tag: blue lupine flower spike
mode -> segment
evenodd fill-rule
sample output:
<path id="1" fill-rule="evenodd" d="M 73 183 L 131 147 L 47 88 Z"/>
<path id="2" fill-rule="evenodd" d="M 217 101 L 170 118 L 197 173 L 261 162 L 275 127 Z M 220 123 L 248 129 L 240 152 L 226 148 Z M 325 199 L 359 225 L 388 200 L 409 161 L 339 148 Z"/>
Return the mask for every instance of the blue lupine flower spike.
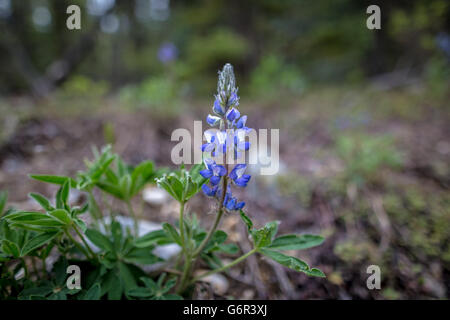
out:
<path id="1" fill-rule="evenodd" d="M 219 73 L 217 92 L 212 110 L 214 115 L 208 115 L 206 119 L 207 123 L 211 126 L 219 126 L 220 131 L 206 130 L 204 133 L 206 143 L 202 145 L 202 152 L 211 152 L 213 157 L 223 154 L 225 155 L 228 149 L 233 152 L 235 158 L 239 157 L 243 151 L 250 149 L 250 143 L 245 140 L 246 134 L 252 130 L 246 126 L 247 118 L 246 114 L 242 116 L 237 108 L 239 105 L 239 98 L 233 68 L 230 64 L 226 64 Z M 234 211 L 242 209 L 245 205 L 245 202 L 239 201 L 232 195 L 230 182 L 239 187 L 246 187 L 251 177 L 250 175 L 245 174 L 246 164 L 238 164 L 228 173 L 225 166 L 217 164 L 213 159 L 205 158 L 205 169 L 199 172 L 204 178 L 209 179 L 209 184 L 204 184 L 202 187 L 203 192 L 209 197 L 213 197 L 220 201 L 225 191 L 223 206 L 227 211 Z M 221 181 L 226 178 L 228 180 L 226 188 L 224 191 Z"/>

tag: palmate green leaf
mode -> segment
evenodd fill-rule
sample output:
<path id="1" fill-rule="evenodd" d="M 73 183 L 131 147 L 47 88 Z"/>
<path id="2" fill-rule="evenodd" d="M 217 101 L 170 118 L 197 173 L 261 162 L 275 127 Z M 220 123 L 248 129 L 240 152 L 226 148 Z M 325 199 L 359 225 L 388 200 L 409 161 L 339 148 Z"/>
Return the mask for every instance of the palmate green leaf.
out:
<path id="1" fill-rule="evenodd" d="M 220 245 L 224 243 L 222 242 L 225 242 L 228 236 L 224 231 L 220 230 L 216 230 L 207 244 L 203 250 L 204 252 L 209 253 L 207 252 L 218 250 Z"/>
<path id="2" fill-rule="evenodd" d="M 139 193 L 142 189 L 154 176 L 154 166 L 153 162 L 149 161 L 144 161 L 134 168 L 133 173 L 132 171 L 131 177 L 130 196 L 134 196 Z"/>
<path id="3" fill-rule="evenodd" d="M 99 300 L 101 297 L 101 293 L 102 293 L 101 289 L 101 285 L 98 283 L 93 284 L 90 288 L 85 294 L 82 299 L 83 300 Z"/>
<path id="4" fill-rule="evenodd" d="M 149 288 L 145 287 L 138 287 L 131 289 L 128 292 L 127 290 L 127 295 L 138 298 L 150 298 L 153 294 Z"/>
<path id="5" fill-rule="evenodd" d="M 58 191 L 56 195 L 56 208 L 59 209 L 64 209 L 69 210 L 68 200 L 69 194 L 69 188 L 70 190 L 69 184 L 69 180 L 66 180 Z"/>
<path id="6" fill-rule="evenodd" d="M 256 230 L 254 229 L 250 232 L 254 242 L 254 244 L 256 248 L 260 248 L 268 246 L 272 243 L 272 241 L 276 234 L 278 229 L 279 222 L 275 221 L 274 221 L 267 223 L 264 227 Z"/>
<path id="7" fill-rule="evenodd" d="M 107 182 L 114 184 L 114 185 L 118 183 L 119 179 L 115 172 L 110 168 L 107 168 L 104 175 Z"/>
<path id="8" fill-rule="evenodd" d="M 202 253 L 201 256 L 202 260 L 207 264 L 209 268 L 214 269 L 215 269 L 219 268 L 223 266 L 223 264 L 221 260 L 217 255 L 212 252 L 211 252 L 207 254 L 206 253 Z"/>
<path id="9" fill-rule="evenodd" d="M 202 163 L 200 164 L 196 164 L 192 166 L 188 173 L 182 169 L 182 180 L 181 180 L 184 185 L 184 201 L 188 201 L 192 197 L 200 191 L 202 185 L 208 181 L 198 173 L 205 168 L 204 164 Z"/>
<path id="10" fill-rule="evenodd" d="M 0 217 L 4 216 L 3 215 L 3 212 L 6 206 L 8 195 L 7 191 L 1 191 L 0 194 Z"/>
<path id="11" fill-rule="evenodd" d="M 65 284 L 66 284 L 67 276 L 67 268 L 69 264 L 65 256 L 60 256 L 58 260 L 54 263 L 52 270 L 53 274 L 54 272 L 53 283 L 57 286 L 62 286 L 66 287 Z"/>
<path id="12" fill-rule="evenodd" d="M 253 228 L 253 224 L 249 217 L 247 216 L 243 210 L 240 210 L 240 216 L 242 220 L 243 220 L 246 225 L 249 232 Z"/>
<path id="13" fill-rule="evenodd" d="M 140 279 L 142 283 L 144 283 L 145 287 L 139 287 L 133 288 L 127 292 L 127 295 L 133 297 L 141 299 L 160 300 L 179 300 L 183 298 L 179 295 L 173 294 L 168 294 L 167 292 L 176 285 L 176 277 L 169 278 L 164 284 L 165 276 L 167 275 L 163 272 L 156 282 L 152 279 L 148 277 L 141 277 Z"/>
<path id="14" fill-rule="evenodd" d="M 94 182 L 98 180 L 109 167 L 112 162 L 116 159 L 116 155 L 112 154 L 111 151 L 111 146 L 107 145 L 109 146 L 104 147 L 100 156 L 96 155 L 96 160 L 92 163 L 88 163 L 88 169 L 87 174 L 91 179 Z"/>
<path id="15" fill-rule="evenodd" d="M 132 272 L 127 264 L 119 261 L 118 264 L 119 273 L 120 279 L 123 285 L 124 291 L 127 291 L 137 286 L 136 281 L 134 277 Z"/>
<path id="16" fill-rule="evenodd" d="M 166 235 L 176 243 L 180 245 L 181 245 L 181 238 L 179 234 L 175 228 L 171 225 L 168 223 L 163 223 L 162 225 L 163 229 L 166 233 Z"/>
<path id="17" fill-rule="evenodd" d="M 307 275 L 312 276 L 325 278 L 326 276 L 320 269 L 316 268 L 312 268 L 307 272 L 306 273 Z"/>
<path id="18" fill-rule="evenodd" d="M 29 231 L 32 231 L 40 233 L 47 232 L 54 232 L 59 230 L 60 228 L 60 226 L 56 227 L 54 226 L 45 226 L 41 225 L 37 226 L 32 224 L 27 224 L 11 222 L 10 224 L 12 228 L 17 228 Z"/>
<path id="19" fill-rule="evenodd" d="M 82 207 L 73 207 L 71 213 L 72 216 L 76 216 L 81 214 L 86 213 L 89 208 L 89 203 L 87 203 Z"/>
<path id="20" fill-rule="evenodd" d="M 53 291 L 53 287 L 49 284 L 45 284 L 38 287 L 33 287 L 25 289 L 20 293 L 18 298 L 21 300 L 26 299 L 30 300 L 34 297 L 38 297 L 39 299 L 43 299 Z"/>
<path id="21" fill-rule="evenodd" d="M 119 186 L 118 183 L 114 184 L 110 182 L 104 181 L 97 181 L 96 186 L 105 192 L 108 193 L 114 197 L 121 200 L 125 200 L 126 198 L 126 194 L 124 194 L 122 190 Z"/>
<path id="22" fill-rule="evenodd" d="M 72 223 L 72 219 L 69 213 L 69 212 L 64 209 L 55 209 L 57 210 L 50 211 L 48 214 L 53 217 L 57 219 L 67 225 L 71 224 Z"/>
<path id="23" fill-rule="evenodd" d="M 20 254 L 21 256 L 25 256 L 32 251 L 46 244 L 52 240 L 54 238 L 55 238 L 58 233 L 59 232 L 49 232 L 47 233 L 43 233 L 36 236 L 28 240 L 25 244 L 21 249 L 21 253 Z"/>
<path id="24" fill-rule="evenodd" d="M 40 204 L 43 209 L 47 211 L 50 211 L 55 209 L 51 204 L 49 200 L 42 195 L 38 193 L 29 193 L 29 197 L 33 198 L 38 204 Z"/>
<path id="25" fill-rule="evenodd" d="M 181 203 L 185 203 L 187 201 L 197 193 L 198 193 L 202 185 L 208 180 L 205 179 L 198 173 L 204 165 L 200 164 L 201 165 L 194 165 L 189 172 L 184 169 L 184 165 L 182 165 L 180 170 L 168 174 L 164 174 L 161 178 L 156 179 L 158 186 L 164 189 L 176 200 Z"/>
<path id="26" fill-rule="evenodd" d="M 113 242 L 114 250 L 117 251 L 121 251 L 121 250 L 124 240 L 121 224 L 116 221 L 113 221 L 111 224 L 111 233 L 113 238 Z"/>
<path id="27" fill-rule="evenodd" d="M 295 257 L 288 256 L 280 252 L 264 248 L 260 248 L 258 251 L 273 260 L 282 265 L 299 272 L 303 272 L 308 275 L 312 276 L 321 277 L 325 277 L 322 271 L 316 268 L 311 269 L 307 263 Z"/>
<path id="28" fill-rule="evenodd" d="M 122 159 L 123 158 L 117 157 L 117 168 L 118 176 L 121 177 L 122 177 L 127 174 L 130 173 L 130 166 L 127 165 Z"/>
<path id="29" fill-rule="evenodd" d="M 201 170 L 205 169 L 205 167 L 204 163 L 199 163 L 201 164 L 194 164 L 189 171 L 190 176 L 191 176 L 193 181 L 199 185 L 198 188 L 200 188 L 202 184 L 207 183 L 205 182 L 209 179 L 204 178 L 200 173 Z"/>
<path id="30" fill-rule="evenodd" d="M 287 235 L 284 235 L 277 238 L 273 241 L 271 245 L 267 247 L 271 249 L 282 250 L 301 250 L 317 246 L 323 243 L 324 239 L 323 237 L 316 235 L 312 235 L 308 234 L 300 235 L 291 234 Z"/>
<path id="31" fill-rule="evenodd" d="M 113 251 L 113 245 L 109 239 L 103 234 L 99 231 L 94 229 L 87 229 L 85 233 L 86 237 L 95 245 L 99 248 L 107 252 L 109 251 Z"/>
<path id="32" fill-rule="evenodd" d="M 163 287 L 162 284 L 162 280 L 160 283 L 158 278 L 158 282 L 161 288 L 161 292 L 164 293 L 165 293 L 169 292 L 171 288 L 172 288 L 176 285 L 177 281 L 177 279 L 176 277 L 172 277 L 168 279 L 164 285 Z M 162 273 L 164 274 L 160 276 L 160 278 L 164 275 L 165 277 L 165 273 Z"/>
<path id="33" fill-rule="evenodd" d="M 130 199 L 131 197 L 130 191 L 131 183 L 131 177 L 128 173 L 120 178 L 119 185 L 121 192 L 124 197 L 124 199 Z"/>
<path id="34" fill-rule="evenodd" d="M 151 249 L 147 248 L 132 248 L 124 257 L 125 262 L 140 264 L 150 265 L 155 263 L 164 261 L 164 260 L 151 253 Z"/>
<path id="35" fill-rule="evenodd" d="M 156 243 L 158 244 L 172 242 L 168 238 L 165 231 L 163 230 L 156 230 L 151 232 L 150 232 L 134 240 L 134 245 L 139 248 L 142 248 L 147 247 Z"/>
<path id="36" fill-rule="evenodd" d="M 98 181 L 104 173 L 108 170 L 110 165 L 117 156 L 111 153 L 111 146 L 108 145 L 102 149 L 101 155 L 96 148 L 91 149 L 95 157 L 94 161 L 85 160 L 85 164 L 88 169 L 84 172 L 79 172 L 77 176 L 78 178 L 78 188 L 82 190 L 89 191 Z"/>
<path id="37" fill-rule="evenodd" d="M 115 267 L 111 269 L 107 271 L 107 272 L 102 279 L 102 283 L 101 290 L 102 291 L 101 296 L 107 294 L 107 299 L 110 300 L 117 300 L 121 299 L 123 291 L 122 282 L 119 277 L 119 273 L 118 269 Z"/>
<path id="38" fill-rule="evenodd" d="M 4 217 L 8 221 L 15 224 L 15 223 L 29 225 L 37 226 L 54 227 L 59 227 L 65 224 L 62 221 L 52 216 L 39 212 L 28 212 L 22 211 L 20 212 L 15 212 Z"/>
<path id="39" fill-rule="evenodd" d="M 29 177 L 35 180 L 36 180 L 48 183 L 62 185 L 68 180 L 69 180 L 70 186 L 72 188 L 76 188 L 77 186 L 77 182 L 73 179 L 69 177 L 64 176 L 48 175 L 33 174 L 29 175 Z"/>
<path id="40" fill-rule="evenodd" d="M 151 294 L 155 294 L 156 292 L 159 288 L 158 284 L 152 279 L 148 277 L 140 277 L 141 282 L 143 282 L 146 288 L 148 288 Z M 164 274 L 163 273 L 160 277 L 161 280 L 161 276 L 162 278 Z"/>
<path id="41" fill-rule="evenodd" d="M 160 300 L 183 300 L 183 297 L 179 295 L 175 294 L 165 294 L 161 296 Z"/>
<path id="42" fill-rule="evenodd" d="M 17 244 L 9 240 L 5 239 L 4 238 L 1 242 L 2 247 L 1 247 L 3 252 L 14 257 L 15 258 L 19 258 L 20 256 L 20 250 Z"/>
<path id="43" fill-rule="evenodd" d="M 199 185 L 193 181 L 192 177 L 188 174 L 190 173 L 186 173 L 186 176 L 185 181 L 182 182 L 186 185 L 184 185 L 184 189 L 183 196 L 184 201 L 187 201 L 196 194 L 199 190 Z"/>
<path id="44" fill-rule="evenodd" d="M 169 173 L 171 174 L 164 174 L 161 178 L 157 179 L 156 180 L 158 186 L 166 190 L 173 198 L 179 202 L 183 202 L 184 201 L 183 197 L 184 187 L 179 177 L 174 173 Z"/>

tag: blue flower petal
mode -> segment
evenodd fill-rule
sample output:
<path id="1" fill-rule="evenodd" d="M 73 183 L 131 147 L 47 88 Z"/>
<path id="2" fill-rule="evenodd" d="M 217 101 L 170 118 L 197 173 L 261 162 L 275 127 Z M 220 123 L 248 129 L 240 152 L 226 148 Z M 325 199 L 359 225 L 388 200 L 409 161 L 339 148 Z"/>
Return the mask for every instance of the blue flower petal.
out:
<path id="1" fill-rule="evenodd" d="M 208 115 L 206 119 L 206 121 L 209 125 L 213 126 L 217 125 L 220 121 L 220 118 L 216 116 Z"/>
<path id="2" fill-rule="evenodd" d="M 208 185 L 204 184 L 203 184 L 201 188 L 205 195 L 209 196 L 211 197 L 215 195 L 217 191 L 217 188 L 216 187 L 212 188 L 211 189 Z"/>
<path id="3" fill-rule="evenodd" d="M 230 97 L 228 101 L 228 107 L 235 105 L 238 105 L 239 103 L 239 99 L 236 93 L 237 92 L 233 92 Z"/>
<path id="4" fill-rule="evenodd" d="M 220 182 L 221 178 L 222 177 L 216 176 L 212 176 L 210 179 L 210 181 L 212 185 L 216 185 Z"/>
<path id="5" fill-rule="evenodd" d="M 238 118 L 239 118 L 240 114 L 238 110 L 235 108 L 231 108 L 231 109 L 227 111 L 226 118 L 230 121 L 232 121 Z"/>
<path id="6" fill-rule="evenodd" d="M 226 175 L 227 171 L 225 167 L 221 165 L 216 166 L 219 168 L 219 176 L 223 176 Z"/>
<path id="7" fill-rule="evenodd" d="M 237 120 L 236 127 L 239 129 L 243 128 L 245 125 L 247 118 L 247 116 L 246 115 L 242 116 L 238 121 Z"/>
<path id="8" fill-rule="evenodd" d="M 237 199 L 233 198 L 227 203 L 226 208 L 229 210 L 235 210 L 236 200 Z"/>
<path id="9" fill-rule="evenodd" d="M 235 207 L 237 209 L 235 210 L 239 210 L 241 209 L 245 206 L 245 202 L 242 201 L 242 202 L 237 203 Z"/>
<path id="10" fill-rule="evenodd" d="M 213 110 L 216 114 L 221 115 L 225 114 L 224 113 L 224 110 L 222 108 L 220 103 L 218 99 L 216 99 L 213 106 Z"/>
<path id="11" fill-rule="evenodd" d="M 207 179 L 212 177 L 213 175 L 213 174 L 212 170 L 207 169 L 203 169 L 205 170 L 202 170 L 199 172 L 203 177 Z"/>

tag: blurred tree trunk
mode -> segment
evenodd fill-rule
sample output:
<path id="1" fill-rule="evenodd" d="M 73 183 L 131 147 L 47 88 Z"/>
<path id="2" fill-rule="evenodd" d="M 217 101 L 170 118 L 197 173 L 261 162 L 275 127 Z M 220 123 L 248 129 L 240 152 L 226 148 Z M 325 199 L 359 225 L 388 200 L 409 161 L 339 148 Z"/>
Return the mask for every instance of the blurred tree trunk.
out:
<path id="1" fill-rule="evenodd" d="M 95 47 L 97 38 L 100 28 L 100 24 L 101 16 L 96 19 L 89 30 L 81 35 L 77 41 L 70 45 L 67 40 L 66 17 L 66 3 L 57 1 L 53 3 L 53 11 L 59 13 L 52 15 L 58 17 L 54 23 L 55 27 L 53 36 L 59 39 L 58 43 L 60 44 L 56 51 L 58 57 L 46 67 L 44 71 L 40 71 L 33 61 L 32 56 L 33 45 L 27 41 L 29 33 L 32 27 L 25 18 L 31 16 L 32 10 L 29 2 L 23 1 L 18 6 L 15 2 L 13 14 L 3 25 L 3 32 L 4 36 L 0 39 L 0 47 L 4 47 L 9 54 L 15 69 L 24 80 L 29 88 L 33 96 L 37 98 L 44 98 L 58 86 L 62 84 L 76 69 L 85 58 L 92 52 Z M 105 13 L 105 15 L 111 12 L 115 8 L 113 7 Z"/>

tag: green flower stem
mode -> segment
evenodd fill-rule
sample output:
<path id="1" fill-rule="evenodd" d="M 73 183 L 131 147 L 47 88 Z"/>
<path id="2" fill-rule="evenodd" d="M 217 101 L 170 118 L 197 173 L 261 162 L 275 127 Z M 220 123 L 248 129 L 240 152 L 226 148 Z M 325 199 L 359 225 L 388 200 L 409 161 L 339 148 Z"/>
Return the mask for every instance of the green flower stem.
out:
<path id="1" fill-rule="evenodd" d="M 85 238 L 81 232 L 78 229 L 74 224 L 73 227 L 75 231 L 78 235 L 84 244 L 88 251 L 92 256 L 93 259 L 98 260 L 98 257 L 91 248 L 87 242 Z"/>
<path id="2" fill-rule="evenodd" d="M 180 202 L 179 221 L 180 234 L 181 240 L 181 244 L 182 248 L 186 255 L 187 248 L 185 247 L 186 243 L 185 245 L 184 225 L 184 210 L 185 204 L 184 202 Z"/>
<path id="3" fill-rule="evenodd" d="M 192 259 L 189 253 L 190 252 L 187 252 L 183 271 L 178 288 L 177 293 L 180 294 L 185 290 L 186 286 L 187 285 L 191 270 L 191 265 Z"/>
<path id="4" fill-rule="evenodd" d="M 216 273 L 221 272 L 234 266 L 244 260 L 248 257 L 257 252 L 257 249 L 255 248 L 253 249 L 242 256 L 238 258 L 230 263 L 220 268 L 216 269 L 210 271 L 200 275 L 195 278 L 190 282 L 193 283 L 203 278 Z"/>
<path id="5" fill-rule="evenodd" d="M 125 201 L 130 215 L 132 216 L 134 223 L 134 233 L 137 238 L 138 235 L 138 230 L 139 230 L 138 226 L 138 222 L 137 217 L 133 208 L 130 200 L 128 199 Z"/>
<path id="6" fill-rule="evenodd" d="M 192 282 L 189 281 L 192 266 L 194 266 L 197 260 L 199 255 L 207 244 L 217 228 L 217 227 L 224 212 L 223 208 L 223 204 L 225 195 L 225 192 L 223 192 L 221 201 L 220 202 L 218 212 L 215 220 L 213 224 L 206 237 L 192 255 L 186 255 L 186 261 L 184 267 L 183 274 L 180 281 L 180 285 L 177 291 L 179 294 L 183 292 L 188 284 Z M 227 177 L 224 177 L 223 182 L 223 187 L 225 191 L 226 189 L 227 181 Z"/>
<path id="7" fill-rule="evenodd" d="M 202 242 L 194 253 L 193 258 L 197 258 L 209 241 L 214 233 L 217 227 L 224 212 L 223 208 L 223 204 L 225 197 L 225 193 L 227 192 L 222 192 L 222 196 L 219 205 L 218 214 L 217 212 L 216 218 L 213 224 L 206 237 Z M 226 191 L 227 182 L 227 178 L 226 175 L 223 179 L 223 183 L 222 190 Z"/>
<path id="8" fill-rule="evenodd" d="M 178 288 L 178 292 L 180 293 L 184 290 L 189 278 L 191 270 L 191 264 L 192 260 L 191 249 L 189 245 L 185 240 L 184 227 L 184 212 L 185 202 L 180 202 L 180 211 L 179 220 L 180 234 L 182 250 L 185 257 L 185 261 L 184 265 L 183 270 Z"/>
<path id="9" fill-rule="evenodd" d="M 89 210 L 89 211 L 94 219 L 97 226 L 97 227 L 99 226 L 99 222 L 101 218 L 96 214 L 101 212 L 100 208 L 93 194 L 92 190 L 89 189 L 87 192 L 90 199 L 90 201 L 93 205 L 94 207 L 93 209 L 95 210 Z"/>
<path id="10" fill-rule="evenodd" d="M 65 233 L 68 237 L 74 244 L 86 257 L 86 258 L 91 259 L 91 258 L 85 248 L 75 240 L 68 230 L 64 230 Z"/>

